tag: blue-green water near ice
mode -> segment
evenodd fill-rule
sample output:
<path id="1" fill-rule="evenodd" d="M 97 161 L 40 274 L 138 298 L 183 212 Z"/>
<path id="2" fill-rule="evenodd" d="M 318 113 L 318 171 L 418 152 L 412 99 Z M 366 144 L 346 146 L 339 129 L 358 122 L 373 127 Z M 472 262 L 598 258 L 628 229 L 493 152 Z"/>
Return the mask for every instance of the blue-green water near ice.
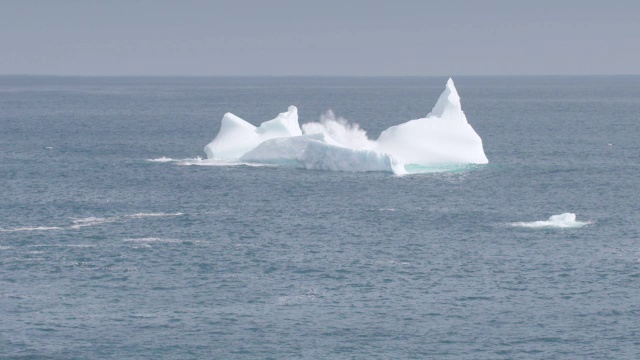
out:
<path id="1" fill-rule="evenodd" d="M 176 159 L 204 156 L 202 148 L 216 135 L 222 115 L 228 110 L 258 125 L 293 104 L 299 107 L 300 122 L 316 121 L 328 108 L 365 128 L 373 139 L 388 126 L 427 115 L 443 88 L 447 78 L 125 78 L 0 77 L 0 358 L 90 359 L 185 358 L 247 359 L 324 358 L 348 359 L 399 358 L 468 359 L 632 359 L 640 356 L 640 77 L 455 77 L 465 114 L 483 141 L 490 164 L 454 172 L 397 177 L 392 174 L 312 171 L 287 167 L 193 166 L 147 161 L 165 156 Z M 570 211 L 591 225 L 568 229 L 514 227 L 511 223 L 541 220 Z"/>

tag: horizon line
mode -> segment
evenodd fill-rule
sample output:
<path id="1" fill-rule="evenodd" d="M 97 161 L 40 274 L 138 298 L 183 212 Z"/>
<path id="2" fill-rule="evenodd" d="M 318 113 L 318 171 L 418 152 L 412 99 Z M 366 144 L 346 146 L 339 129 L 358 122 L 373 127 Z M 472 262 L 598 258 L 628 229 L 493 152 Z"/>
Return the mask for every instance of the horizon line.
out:
<path id="1" fill-rule="evenodd" d="M 0 74 L 0 77 L 89 77 L 112 78 L 135 77 L 149 77 L 184 78 L 292 78 L 297 77 L 302 78 L 306 77 L 311 78 L 410 78 L 430 78 L 453 77 L 593 77 L 616 76 L 640 76 L 640 73 L 621 74 L 469 74 L 447 75 L 165 75 L 154 74 L 152 75 L 89 75 L 67 74 L 26 74 Z"/>

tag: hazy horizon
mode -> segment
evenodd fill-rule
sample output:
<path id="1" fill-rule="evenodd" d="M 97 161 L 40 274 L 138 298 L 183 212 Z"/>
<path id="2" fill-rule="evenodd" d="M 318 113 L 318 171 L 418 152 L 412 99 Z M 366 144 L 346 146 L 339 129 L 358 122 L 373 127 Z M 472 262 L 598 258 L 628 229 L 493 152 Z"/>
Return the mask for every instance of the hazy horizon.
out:
<path id="1" fill-rule="evenodd" d="M 640 11 L 640 3 L 623 0 L 610 3 L 591 1 L 541 1 L 531 4 L 500 0 L 481 2 L 459 0 L 429 3 L 419 1 L 389 2 L 354 0 L 345 4 L 335 1 L 303 4 L 294 1 L 278 0 L 267 4 L 255 1 L 222 1 L 214 3 L 194 0 L 182 2 L 144 0 L 135 2 L 115 1 L 107 3 L 74 1 L 62 2 L 17 1 L 9 0 L 0 5 L 0 75 L 65 76 L 428 76 L 640 75 L 640 51 L 634 44 L 640 29 L 636 16 Z"/>
<path id="2" fill-rule="evenodd" d="M 232 74 L 226 75 L 200 75 L 146 74 L 140 74 L 118 75 L 119 74 L 100 75 L 86 74 L 88 75 L 68 74 L 30 74 L 26 73 L 20 74 L 0 74 L 0 77 L 32 77 L 87 78 L 116 78 L 120 77 L 127 78 L 224 78 L 326 78 L 450 78 L 457 78 L 461 77 L 465 78 L 498 77 L 630 77 L 640 77 L 640 73 L 636 74 L 493 74 L 471 75 L 466 74 L 452 75 L 314 75 L 310 74 L 296 75 L 266 75 L 262 74 L 250 75 L 236 75 Z"/>

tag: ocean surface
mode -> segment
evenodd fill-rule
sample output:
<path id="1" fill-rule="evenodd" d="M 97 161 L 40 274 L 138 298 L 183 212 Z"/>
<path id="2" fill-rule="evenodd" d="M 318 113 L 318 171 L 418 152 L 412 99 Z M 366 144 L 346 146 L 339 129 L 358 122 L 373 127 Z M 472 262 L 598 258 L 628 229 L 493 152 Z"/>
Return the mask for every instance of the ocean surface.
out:
<path id="1" fill-rule="evenodd" d="M 454 77 L 467 119 L 481 137 L 490 164 L 449 172 L 403 176 L 388 173 L 311 171 L 287 166 L 186 166 L 191 162 L 149 160 L 204 158 L 203 147 L 217 135 L 223 114 L 229 111 L 257 125 L 294 105 L 298 106 L 301 123 L 315 121 L 328 109 L 364 128 L 373 139 L 389 126 L 427 115 L 435 103 L 448 78 L 248 77 L 237 78 L 75 77 L 0 76 L 0 358 L 49 359 L 423 359 L 638 359 L 640 348 L 640 76 L 590 77 Z M 523 226 L 570 212 L 587 225 L 567 228 Z"/>

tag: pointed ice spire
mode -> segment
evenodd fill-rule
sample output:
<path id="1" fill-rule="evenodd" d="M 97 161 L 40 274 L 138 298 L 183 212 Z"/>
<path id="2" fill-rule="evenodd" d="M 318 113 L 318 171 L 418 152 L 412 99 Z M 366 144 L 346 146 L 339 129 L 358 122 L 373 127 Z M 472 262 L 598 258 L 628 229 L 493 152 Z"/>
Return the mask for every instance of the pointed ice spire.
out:
<path id="1" fill-rule="evenodd" d="M 258 134 L 261 134 L 271 132 L 273 136 L 276 136 L 274 132 L 282 133 L 278 136 L 296 136 L 303 135 L 298 121 L 298 112 L 295 106 L 292 105 L 288 107 L 288 111 L 279 114 L 276 118 L 262 123 L 256 130 Z"/>
<path id="2" fill-rule="evenodd" d="M 446 85 L 446 88 L 440 96 L 437 102 L 431 111 L 427 116 L 429 118 L 444 118 L 451 119 L 455 121 L 460 121 L 467 122 L 466 117 L 461 108 L 460 98 L 458 94 L 452 79 L 449 78 Z"/>

